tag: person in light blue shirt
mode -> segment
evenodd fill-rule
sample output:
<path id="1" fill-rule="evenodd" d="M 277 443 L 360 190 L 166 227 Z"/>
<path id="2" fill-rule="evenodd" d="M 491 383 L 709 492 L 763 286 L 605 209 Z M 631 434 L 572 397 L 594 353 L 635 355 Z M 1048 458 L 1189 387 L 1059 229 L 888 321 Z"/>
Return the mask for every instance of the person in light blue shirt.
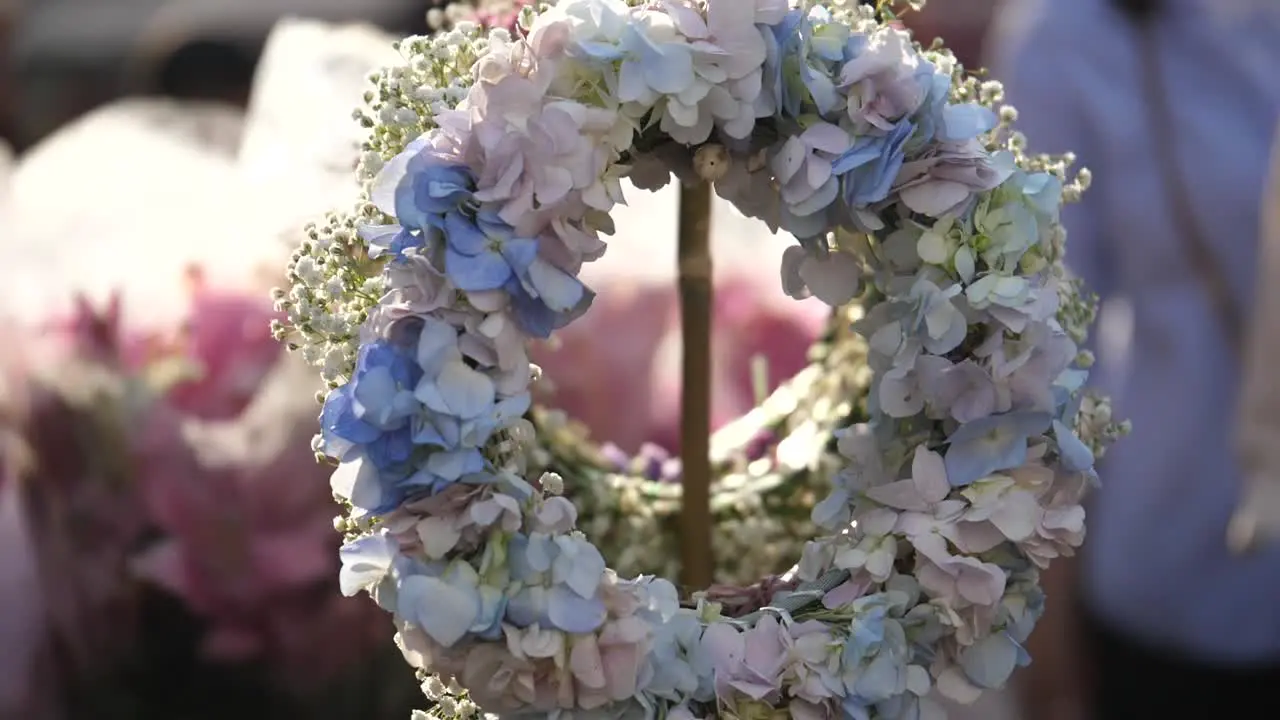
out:
<path id="1" fill-rule="evenodd" d="M 1037 639 L 1052 651 L 1065 649 L 1069 638 L 1083 637 L 1082 660 L 1092 687 L 1092 704 L 1074 716 L 1103 719 L 1212 717 L 1229 705 L 1273 706 L 1280 683 L 1280 547 L 1264 547 L 1246 557 L 1231 554 L 1224 539 L 1242 479 L 1232 451 L 1234 404 L 1242 371 L 1204 281 L 1204 264 L 1194 262 L 1184 233 L 1201 231 L 1234 305 L 1247 317 L 1254 292 L 1262 192 L 1280 110 L 1280 2 L 1273 0 L 1009 0 L 992 38 L 992 74 L 1003 82 L 1032 152 L 1074 152 L 1095 180 L 1082 202 L 1065 210 L 1068 264 L 1106 303 L 1097 336 L 1097 383 L 1114 397 L 1116 414 L 1132 420 L 1133 432 L 1117 444 L 1100 467 L 1102 485 L 1091 501 L 1088 536 L 1077 574 L 1080 612 L 1073 627 L 1066 614 L 1045 621 L 1064 635 Z M 1167 89 L 1167 107 L 1147 103 L 1150 77 Z M 1051 679 L 1034 693 L 1040 703 L 1072 699 L 1054 696 Z M 1066 613 L 1072 599 L 1050 595 L 1050 613 Z M 1145 38 L 1154 38 L 1153 63 L 1142 61 Z M 1170 179 L 1183 183 L 1188 201 L 1183 202 Z M 1052 672 L 1065 675 L 1064 666 L 1047 657 Z M 1050 717 L 1043 704 L 1030 717 Z M 1163 142 L 1159 122 L 1170 131 Z"/>

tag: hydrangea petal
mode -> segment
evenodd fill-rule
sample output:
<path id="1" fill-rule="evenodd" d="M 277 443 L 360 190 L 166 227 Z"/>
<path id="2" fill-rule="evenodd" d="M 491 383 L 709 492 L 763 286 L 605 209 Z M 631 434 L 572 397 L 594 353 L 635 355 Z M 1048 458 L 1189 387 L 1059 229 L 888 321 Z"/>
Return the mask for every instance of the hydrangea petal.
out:
<path id="1" fill-rule="evenodd" d="M 549 308 L 556 312 L 563 312 L 573 309 L 582 301 L 585 291 L 584 287 L 578 279 L 540 258 L 535 258 L 528 267 L 530 281 L 538 295 Z"/>
<path id="2" fill-rule="evenodd" d="M 987 689 L 995 689 L 1003 687 L 1017 665 L 1019 651 L 1018 646 L 1006 633 L 1000 632 L 989 636 L 964 649 L 960 655 L 960 664 L 968 680 L 979 687 Z"/>
<path id="3" fill-rule="evenodd" d="M 474 255 L 464 255 L 451 248 L 446 251 L 445 260 L 446 273 L 451 281 L 460 289 L 467 292 L 491 290 L 501 287 L 512 277 L 512 269 L 505 259 L 498 253 L 484 252 Z"/>
<path id="4" fill-rule="evenodd" d="M 342 565 L 339 575 L 340 590 L 344 596 L 351 597 L 363 590 L 368 590 L 381 582 L 389 572 L 398 549 L 394 541 L 384 533 L 380 533 L 355 539 L 344 544 L 338 552 Z"/>
<path id="5" fill-rule="evenodd" d="M 452 584 L 436 577 L 421 575 L 412 575 L 401 580 L 397 602 L 397 614 L 418 626 L 436 642 L 445 647 L 452 647 L 466 635 L 479 616 L 481 611 L 479 594 L 476 588 Z"/>
<path id="6" fill-rule="evenodd" d="M 1092 468 L 1094 464 L 1094 457 L 1092 451 L 1062 422 L 1054 420 L 1052 425 L 1054 434 L 1057 441 L 1060 458 L 1065 468 L 1072 472 L 1083 472 Z"/>
<path id="7" fill-rule="evenodd" d="M 856 297 L 861 288 L 861 267 L 858 260 L 851 255 L 843 252 L 834 251 L 821 258 L 810 255 L 801 263 L 799 270 L 800 277 L 815 296 L 832 307 L 841 307 Z"/>
<path id="8" fill-rule="evenodd" d="M 553 626 L 565 632 L 577 634 L 596 632 L 606 619 L 606 607 L 597 597 L 584 597 L 562 586 L 555 586 L 549 590 L 547 600 L 547 616 Z"/>
<path id="9" fill-rule="evenodd" d="M 447 364 L 441 371 L 436 383 L 439 393 L 438 398 L 442 405 L 433 407 L 431 403 L 427 405 L 433 410 L 450 414 L 464 419 L 478 417 L 492 407 L 495 401 L 496 391 L 493 382 L 488 375 L 471 368 L 459 360 Z"/>

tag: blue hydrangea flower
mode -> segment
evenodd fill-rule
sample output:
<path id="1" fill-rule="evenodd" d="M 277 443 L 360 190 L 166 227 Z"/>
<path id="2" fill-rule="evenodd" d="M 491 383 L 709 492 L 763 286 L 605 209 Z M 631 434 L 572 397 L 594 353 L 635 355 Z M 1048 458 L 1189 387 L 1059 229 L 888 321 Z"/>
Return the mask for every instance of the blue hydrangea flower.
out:
<path id="1" fill-rule="evenodd" d="M 852 209 L 863 208 L 886 199 L 905 161 L 905 145 L 916 128 L 911 121 L 904 118 L 887 134 L 882 136 L 865 136 L 857 140 L 850 149 L 834 161 L 832 168 L 833 173 L 841 177 L 841 185 L 845 203 Z"/>
<path id="2" fill-rule="evenodd" d="M 982 418 L 961 425 L 947 440 L 949 447 L 944 458 L 948 479 L 952 487 L 964 487 L 994 473 L 1019 467 L 1026 462 L 1029 438 L 1049 431 L 1052 418 L 1048 412 L 1016 411 Z"/>
<path id="3" fill-rule="evenodd" d="M 866 717 L 869 708 L 900 693 L 910 654 L 905 631 L 900 621 L 889 615 L 895 601 L 891 594 L 881 593 L 861 598 L 853 603 L 854 618 L 840 658 L 841 673 L 847 694 L 843 703 L 845 711 L 852 717 Z"/>
<path id="4" fill-rule="evenodd" d="M 516 320 L 525 332 L 543 338 L 585 312 L 594 297 L 576 277 L 556 267 L 538 256 L 538 240 L 518 237 L 512 227 L 501 220 L 495 211 L 484 207 L 472 218 L 459 211 L 450 212 L 446 218 L 445 274 L 463 291 L 504 290 L 511 298 Z"/>
<path id="5" fill-rule="evenodd" d="M 360 348 L 352 380 L 328 393 L 321 415 L 321 431 L 324 453 L 344 461 L 363 451 L 378 469 L 389 470 L 408 461 L 413 449 L 409 420 L 418 412 L 419 404 L 412 394 L 422 374 L 410 351 L 387 340 L 378 340 Z"/>
<path id="6" fill-rule="evenodd" d="M 386 469 L 380 469 L 363 449 L 341 463 L 331 476 L 330 484 L 334 494 L 349 501 L 355 511 L 354 516 L 380 516 L 392 511 L 406 499 L 412 490 L 409 480 L 413 477 L 413 469 L 408 462 Z"/>
<path id="7" fill-rule="evenodd" d="M 674 95 L 685 91 L 694 85 L 696 79 L 693 50 L 691 45 L 678 36 L 669 40 L 656 38 L 657 34 L 644 24 L 633 22 L 628 24 L 621 37 L 622 62 L 619 68 L 619 98 L 625 101 L 643 102 L 661 95 Z"/>
<path id="8" fill-rule="evenodd" d="M 487 466 L 483 456 L 477 448 L 464 448 L 452 450 L 437 448 L 428 454 L 420 467 L 396 486 L 401 492 L 400 498 L 405 499 L 415 493 L 435 493 L 454 483 L 466 480 L 483 472 Z M 430 444 L 421 442 L 423 435 L 415 435 L 414 440 L 419 444 Z"/>
<path id="9" fill-rule="evenodd" d="M 396 613 L 398 617 L 419 627 L 443 647 L 451 647 L 470 634 L 487 639 L 497 639 L 501 633 L 501 620 L 506 610 L 506 599 L 502 589 L 487 585 L 473 567 L 464 560 L 456 560 L 439 576 L 428 574 L 411 574 L 401 578 L 398 593 Z"/>
<path id="10" fill-rule="evenodd" d="M 427 410 L 426 416 L 434 421 L 438 440 L 432 443 L 446 448 L 481 447 L 496 428 L 492 422 L 513 416 L 511 411 L 503 411 L 501 407 L 510 408 L 518 417 L 529 405 L 527 392 L 510 398 L 499 398 L 493 380 L 485 373 L 468 365 L 459 349 L 457 330 L 446 322 L 427 317 L 420 338 L 417 361 L 423 373 L 413 393 Z"/>
<path id="11" fill-rule="evenodd" d="M 368 248 L 369 257 L 375 259 L 389 254 L 398 257 L 411 248 L 420 248 L 424 246 L 424 236 L 420 233 L 414 233 L 397 224 L 389 225 L 365 225 L 358 228 L 357 232 Z"/>
<path id="12" fill-rule="evenodd" d="M 558 268 L 541 258 L 535 258 L 522 275 L 513 277 L 504 288 L 510 297 L 515 320 L 522 330 L 533 337 L 548 338 L 553 331 L 563 327 L 585 313 L 596 296 L 578 278 Z"/>
<path id="13" fill-rule="evenodd" d="M 1024 645 L 1045 611 L 1045 593 L 1038 584 L 1039 580 L 1024 570 L 1014 570 L 1011 574 L 1005 597 L 1002 601 L 996 624 L 1004 626 L 1006 631 L 1019 648 L 1018 666 L 1029 665 L 1031 658 Z"/>
<path id="14" fill-rule="evenodd" d="M 527 627 L 534 624 L 576 634 L 593 632 L 605 621 L 606 610 L 598 592 L 600 579 L 605 571 L 605 562 L 597 549 L 586 541 L 566 536 L 552 537 L 542 534 L 516 534 L 511 537 L 507 550 L 512 579 L 524 585 L 523 589 L 509 600 L 506 610 L 506 620 L 517 627 Z"/>
<path id="15" fill-rule="evenodd" d="M 492 379 L 485 373 L 467 364 L 458 345 L 458 332 L 452 325 L 434 318 L 426 318 L 419 336 L 416 361 L 421 375 L 412 393 L 423 411 L 413 418 L 411 434 L 412 443 L 436 448 L 412 480 L 412 484 L 437 488 L 483 470 L 484 462 L 480 450 L 496 431 L 522 415 L 529 409 L 530 399 L 528 392 L 511 397 L 499 397 Z"/>
<path id="16" fill-rule="evenodd" d="M 1008 183 L 1020 191 L 1028 206 L 1039 216 L 1056 222 L 1060 214 L 1063 187 L 1061 179 L 1049 173 L 1029 173 L 1019 170 L 1014 173 Z"/>
<path id="17" fill-rule="evenodd" d="M 449 211 L 445 216 L 444 224 L 446 245 L 444 269 L 447 276 L 461 290 L 470 292 L 495 290 L 503 287 L 513 278 L 526 273 L 537 254 L 538 242 L 535 238 L 518 237 L 512 227 L 500 219 L 497 212 L 490 208 L 484 208 L 472 216 L 457 209 Z"/>
<path id="18" fill-rule="evenodd" d="M 462 205 L 474 204 L 475 177 L 467 166 L 451 162 L 439 156 L 430 145 L 430 135 L 424 135 L 385 165 L 372 184 L 371 199 L 378 209 L 397 218 L 398 223 L 393 225 L 372 225 L 359 228 L 360 237 L 369 245 L 371 258 L 390 253 L 398 256 L 410 247 L 423 247 L 428 239 L 443 229 L 446 214 Z"/>
<path id="19" fill-rule="evenodd" d="M 831 64 L 831 74 L 836 75 L 841 67 L 854 58 L 865 49 L 869 38 L 864 33 L 855 33 L 846 25 L 835 20 L 828 9 L 820 5 L 816 5 L 809 10 L 809 19 L 814 28 L 810 41 L 810 58 L 815 57 Z"/>
<path id="20" fill-rule="evenodd" d="M 767 53 L 764 71 L 764 76 L 777 101 L 775 111 L 776 115 L 797 118 L 802 114 L 806 101 L 810 101 L 820 115 L 826 115 L 839 105 L 839 97 L 827 67 L 815 67 L 815 59 L 820 66 L 839 61 L 843 55 L 842 51 L 833 56 L 831 38 L 825 37 L 819 43 L 815 38 L 815 26 L 830 23 L 830 15 L 823 7 L 813 7 L 808 14 L 799 8 L 789 11 L 778 25 L 772 26 L 765 36 Z M 838 25 L 828 25 L 832 28 L 842 28 Z"/>
<path id="21" fill-rule="evenodd" d="M 413 156 L 406 164 L 404 174 L 397 182 L 394 193 L 394 215 L 403 227 L 424 231 L 430 228 L 442 228 L 445 215 L 473 198 L 474 178 L 469 168 L 463 165 L 446 163 L 429 152 Z"/>
<path id="22" fill-rule="evenodd" d="M 398 554 L 398 543 L 385 532 L 380 532 L 343 543 L 339 553 L 341 567 L 339 576 L 341 593 L 345 596 L 350 597 L 363 590 L 372 592 L 390 575 L 393 562 Z"/>
<path id="23" fill-rule="evenodd" d="M 938 71 L 934 65 L 922 59 L 916 77 L 925 91 L 925 100 L 912 118 L 917 130 L 907 146 L 913 150 L 938 142 L 961 143 L 973 139 L 995 127 L 997 118 L 990 109 L 976 103 L 950 104 L 951 77 Z"/>
<path id="24" fill-rule="evenodd" d="M 916 75 L 917 80 L 925 90 L 925 99 L 912 119 L 917 129 L 909 144 L 912 149 L 920 148 L 933 142 L 944 124 L 944 117 L 949 100 L 952 80 L 948 75 L 938 72 L 936 67 L 930 62 L 921 58 Z"/>
<path id="25" fill-rule="evenodd" d="M 978 687 L 986 689 L 998 689 L 1004 686 L 1013 672 L 1019 665 L 1020 658 L 1025 654 L 1025 650 L 1006 631 L 999 631 L 979 640 L 972 645 L 964 648 L 960 653 L 959 664 L 967 679 Z"/>
<path id="26" fill-rule="evenodd" d="M 1076 435 L 1067 425 L 1055 419 L 1051 424 L 1058 447 L 1059 458 L 1064 468 L 1070 472 L 1089 472 L 1093 468 L 1095 459 L 1093 453 Z"/>

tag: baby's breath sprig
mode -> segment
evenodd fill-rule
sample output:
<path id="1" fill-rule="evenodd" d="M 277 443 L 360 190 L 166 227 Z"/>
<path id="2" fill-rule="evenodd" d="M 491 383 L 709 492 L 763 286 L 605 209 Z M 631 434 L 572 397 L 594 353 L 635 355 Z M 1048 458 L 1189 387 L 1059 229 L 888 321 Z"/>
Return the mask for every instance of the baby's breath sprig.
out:
<path id="1" fill-rule="evenodd" d="M 273 322 L 272 333 L 292 350 L 301 352 L 307 362 L 319 368 L 326 383 L 331 387 L 336 386 L 350 373 L 358 341 L 358 330 L 381 295 L 381 280 L 364 255 L 364 248 L 356 233 L 357 216 L 353 213 L 330 213 L 321 221 L 307 225 L 305 238 L 293 254 L 287 268 L 288 289 L 276 288 L 273 293 L 276 309 L 286 314 L 286 321 Z"/>
<path id="2" fill-rule="evenodd" d="M 386 161 L 401 152 L 409 142 L 436 126 L 434 118 L 440 113 L 453 108 L 464 98 L 473 81 L 469 68 L 485 53 L 491 41 L 510 41 L 510 32 L 501 28 L 486 31 L 472 21 L 459 21 L 447 30 L 431 36 L 414 36 L 397 43 L 396 47 L 406 60 L 403 65 L 387 68 L 371 76 L 372 88 L 364 94 L 365 107 L 355 111 L 353 118 L 371 132 L 362 147 L 363 153 L 358 170 L 361 181 L 370 182 Z"/>

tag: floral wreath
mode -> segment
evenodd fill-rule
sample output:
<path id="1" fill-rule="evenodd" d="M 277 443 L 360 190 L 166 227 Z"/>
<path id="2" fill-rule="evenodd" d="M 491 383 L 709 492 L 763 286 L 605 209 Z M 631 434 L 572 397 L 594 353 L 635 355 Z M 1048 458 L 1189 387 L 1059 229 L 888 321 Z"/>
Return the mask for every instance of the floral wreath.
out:
<path id="1" fill-rule="evenodd" d="M 398 643 L 411 665 L 449 680 L 487 714 L 588 717 L 928 717 L 940 713 L 930 690 L 964 702 L 1002 684 L 1027 658 L 1022 646 L 1044 606 L 1037 572 L 1083 541 L 1082 494 L 1096 478 L 1093 458 L 1125 428 L 1110 421 L 1108 406 L 1081 391 L 1092 357 L 1080 350 L 1094 306 L 1065 275 L 1059 206 L 1088 186 L 1087 173 L 1066 177 L 1070 158 L 1028 157 L 997 85 L 966 74 L 942 48 L 922 49 L 893 25 L 893 3 L 796 3 L 783 0 L 565 0 L 522 12 L 518 35 L 499 29 L 482 38 L 464 24 L 436 39 L 410 38 L 405 66 L 387 70 L 367 98 L 376 113 L 357 115 L 372 132 L 361 166 L 370 201 L 351 218 L 333 217 L 294 254 L 291 291 L 278 294 L 300 347 L 329 380 L 316 452 L 338 462 L 331 485 L 345 507 L 342 590 L 368 592 L 395 617 Z M 531 421 L 529 340 L 546 337 L 587 311 L 594 294 L 576 279 L 582 264 L 601 257 L 623 176 L 643 187 L 664 183 L 672 175 L 709 182 L 743 212 L 799 239 L 783 258 L 783 288 L 793 296 L 815 295 L 835 308 L 856 300 L 866 314 L 852 326 L 868 343 L 868 421 L 835 432 L 844 468 L 811 517 L 820 529 L 790 573 L 731 593 L 712 588 L 683 604 L 673 584 L 656 577 L 620 578 L 575 524 L 578 514 L 558 473 L 529 471 L 538 436 Z"/>

